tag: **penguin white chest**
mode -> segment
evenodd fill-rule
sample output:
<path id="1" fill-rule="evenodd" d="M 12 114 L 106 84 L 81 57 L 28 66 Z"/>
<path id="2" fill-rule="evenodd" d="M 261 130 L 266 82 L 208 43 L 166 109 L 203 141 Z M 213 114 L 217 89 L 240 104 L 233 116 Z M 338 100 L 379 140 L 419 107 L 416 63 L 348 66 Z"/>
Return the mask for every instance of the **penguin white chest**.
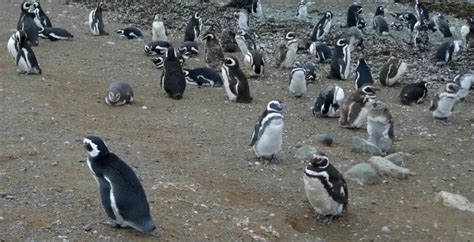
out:
<path id="1" fill-rule="evenodd" d="M 306 84 L 306 80 L 304 71 L 298 71 L 293 74 L 290 82 L 289 89 L 292 94 L 297 97 L 300 97 L 306 93 L 307 88 Z"/>
<path id="2" fill-rule="evenodd" d="M 16 44 L 16 41 L 15 41 L 12 36 L 8 41 L 7 46 L 8 50 L 12 60 L 15 62 L 16 62 L 17 54 L 18 54 L 18 50 L 15 44 Z"/>
<path id="3" fill-rule="evenodd" d="M 18 67 L 21 72 L 25 72 L 27 73 L 31 72 L 32 68 L 31 64 L 28 59 L 29 52 L 25 49 L 23 47 L 20 51 L 24 52 L 23 53 L 23 54 L 18 61 Z"/>
<path id="4" fill-rule="evenodd" d="M 90 13 L 89 18 L 89 22 L 90 30 L 93 35 L 99 35 L 98 21 L 100 20 L 96 19 L 95 14 L 96 10 L 92 10 Z"/>
<path id="5" fill-rule="evenodd" d="M 166 30 L 163 22 L 161 21 L 154 21 L 152 25 L 152 40 L 155 41 L 160 40 L 167 41 L 168 39 L 166 34 Z"/>
<path id="6" fill-rule="evenodd" d="M 434 110 L 433 115 L 436 117 L 445 118 L 443 117 L 448 117 L 452 115 L 452 110 L 456 100 L 456 96 L 454 95 L 449 95 L 442 97 L 438 102 L 438 106 L 436 110 Z"/>
<path id="7" fill-rule="evenodd" d="M 263 132 L 254 146 L 254 149 L 257 156 L 269 156 L 273 155 L 281 150 L 282 143 L 282 139 L 284 124 L 283 119 L 279 118 L 271 120 L 265 128 Z"/>
<path id="8" fill-rule="evenodd" d="M 341 69 L 341 75 L 342 79 L 346 79 L 349 77 L 350 67 L 350 51 L 348 47 L 344 47 L 343 52 L 343 66 L 342 64 L 340 71 Z"/>
<path id="9" fill-rule="evenodd" d="M 236 101 L 237 97 L 237 94 L 232 92 L 230 88 L 229 75 L 229 74 L 226 69 L 226 68 L 223 67 L 221 68 L 222 72 L 223 82 L 226 93 L 230 101 Z M 236 89 L 237 91 L 237 88 Z"/>
<path id="10" fill-rule="evenodd" d="M 321 182 L 318 178 L 312 178 L 305 175 L 303 177 L 306 196 L 308 200 L 314 209 L 317 214 L 328 215 L 333 214 L 333 203 L 335 203 L 326 190 Z"/>

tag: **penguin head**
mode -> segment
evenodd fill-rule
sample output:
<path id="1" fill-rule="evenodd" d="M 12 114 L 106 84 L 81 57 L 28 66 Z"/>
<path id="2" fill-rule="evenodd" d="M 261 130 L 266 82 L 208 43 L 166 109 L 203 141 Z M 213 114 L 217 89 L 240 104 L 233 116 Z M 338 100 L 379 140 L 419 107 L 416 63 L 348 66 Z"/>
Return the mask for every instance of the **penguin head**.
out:
<path id="1" fill-rule="evenodd" d="M 325 17 L 328 19 L 332 19 L 333 17 L 333 13 L 331 11 L 327 11 L 325 14 Z"/>
<path id="2" fill-rule="evenodd" d="M 154 57 L 156 58 L 152 58 L 151 60 L 155 65 L 156 67 L 160 69 L 163 68 L 164 62 L 164 58 L 162 57 Z"/>
<path id="3" fill-rule="evenodd" d="M 41 6 L 39 2 L 38 1 L 34 1 L 32 4 L 33 7 L 37 9 L 41 9 Z"/>
<path id="4" fill-rule="evenodd" d="M 155 14 L 154 19 L 156 21 L 160 20 L 160 14 Z"/>
<path id="5" fill-rule="evenodd" d="M 203 34 L 201 38 L 201 40 L 206 40 L 206 41 L 214 39 L 216 39 L 216 35 L 212 32 L 208 32 L 204 34 Z"/>
<path id="6" fill-rule="evenodd" d="M 286 103 L 282 102 L 284 101 L 276 100 L 271 100 L 267 105 L 267 111 L 275 111 L 280 112 L 286 107 Z"/>
<path id="7" fill-rule="evenodd" d="M 224 61 L 223 65 L 227 67 L 238 67 L 239 65 L 239 64 L 236 58 L 232 57 L 226 57 Z"/>
<path id="8" fill-rule="evenodd" d="M 305 0 L 301 0 L 299 4 L 301 6 L 302 5 L 306 5 L 306 1 Z"/>
<path id="9" fill-rule="evenodd" d="M 472 18 L 468 18 L 467 17 L 466 22 L 470 29 L 473 29 L 474 27 L 474 17 L 470 17 Z"/>
<path id="10" fill-rule="evenodd" d="M 375 13 L 375 16 L 379 15 L 384 16 L 385 10 L 384 6 L 378 6 Z"/>
<path id="11" fill-rule="evenodd" d="M 285 35 L 285 39 L 288 41 L 292 40 L 296 38 L 296 36 L 295 32 L 289 32 Z"/>
<path id="12" fill-rule="evenodd" d="M 144 46 L 144 52 L 149 55 L 153 54 L 152 53 L 152 49 L 151 46 L 147 44 L 147 45 Z"/>
<path id="13" fill-rule="evenodd" d="M 199 20 L 201 19 L 200 13 L 198 12 L 196 12 L 193 16 L 194 19 Z"/>
<path id="14" fill-rule="evenodd" d="M 329 165 L 329 160 L 326 154 L 322 152 L 316 152 L 312 157 L 310 161 L 311 166 L 312 166 L 315 168 L 323 169 L 328 167 Z"/>
<path id="15" fill-rule="evenodd" d="M 359 5 L 357 5 L 356 10 L 356 14 L 360 15 L 363 11 L 363 7 Z"/>
<path id="16" fill-rule="evenodd" d="M 34 13 L 35 8 L 33 4 L 29 2 L 25 1 L 21 4 L 21 12 L 26 13 Z"/>
<path id="17" fill-rule="evenodd" d="M 103 2 L 99 2 L 97 6 L 97 10 L 102 11 L 108 11 L 107 7 Z"/>
<path id="18" fill-rule="evenodd" d="M 117 32 L 116 33 L 119 35 L 124 35 L 124 30 L 123 29 L 119 29 L 115 31 Z"/>
<path id="19" fill-rule="evenodd" d="M 375 96 L 376 92 L 376 91 L 380 90 L 374 86 L 369 84 L 370 85 L 365 85 L 362 87 L 361 88 L 362 93 L 363 93 L 368 96 Z"/>
<path id="20" fill-rule="evenodd" d="M 367 64 L 364 58 L 359 58 L 357 64 L 357 66 L 367 66 Z"/>
<path id="21" fill-rule="evenodd" d="M 459 86 L 455 83 L 447 83 L 445 87 L 445 91 L 449 93 L 455 93 L 459 90 Z"/>
<path id="22" fill-rule="evenodd" d="M 90 158 L 97 158 L 105 155 L 109 153 L 108 147 L 106 145 L 102 140 L 102 139 L 96 136 L 87 136 L 83 141 L 83 145 Z"/>
<path id="23" fill-rule="evenodd" d="M 345 39 L 339 39 L 338 41 L 337 39 L 336 46 L 341 47 L 343 47 L 349 44 L 347 42 Z"/>
<path id="24" fill-rule="evenodd" d="M 365 28 L 367 24 L 365 20 L 361 17 L 359 17 L 357 21 L 357 28 L 362 29 L 364 29 Z"/>
<path id="25" fill-rule="evenodd" d="M 178 56 L 176 51 L 173 47 L 169 47 L 167 50 L 165 57 L 168 58 L 177 58 Z"/>

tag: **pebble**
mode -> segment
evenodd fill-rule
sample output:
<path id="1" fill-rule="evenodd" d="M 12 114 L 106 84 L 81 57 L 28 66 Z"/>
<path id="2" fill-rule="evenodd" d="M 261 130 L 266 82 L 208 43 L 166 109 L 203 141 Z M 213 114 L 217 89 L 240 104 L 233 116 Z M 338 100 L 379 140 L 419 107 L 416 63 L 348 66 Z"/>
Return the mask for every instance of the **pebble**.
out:
<path id="1" fill-rule="evenodd" d="M 312 146 L 303 146 L 297 150 L 295 156 L 297 159 L 308 160 L 312 158 L 313 154 L 314 154 L 319 151 L 314 147 Z"/>
<path id="2" fill-rule="evenodd" d="M 344 177 L 346 180 L 353 181 L 361 185 L 367 185 L 374 184 L 378 183 L 379 179 L 379 176 L 376 170 L 370 164 L 366 163 L 361 163 L 355 165 L 348 170 L 344 173 Z"/>
<path id="3" fill-rule="evenodd" d="M 391 232 L 391 231 L 388 226 L 383 226 L 381 230 L 382 232 L 386 234 L 390 234 Z"/>
<path id="4" fill-rule="evenodd" d="M 51 163 L 51 167 L 52 165 L 53 167 L 58 165 L 58 161 L 54 161 Z"/>
<path id="5" fill-rule="evenodd" d="M 375 155 L 382 156 L 383 154 L 382 150 L 380 148 L 364 139 L 361 138 L 357 136 L 353 136 L 352 139 L 352 149 L 355 151 L 366 153 L 368 153 L 372 155 Z"/>
<path id="6" fill-rule="evenodd" d="M 406 168 L 400 167 L 392 163 L 391 161 L 379 156 L 374 156 L 369 159 L 369 163 L 373 165 L 380 175 L 393 178 L 400 179 L 407 179 L 409 175 L 413 175 L 415 174 Z"/>
<path id="7" fill-rule="evenodd" d="M 440 202 L 446 207 L 454 208 L 458 209 L 462 211 L 466 211 L 474 213 L 474 204 L 470 202 L 467 198 L 461 195 L 452 193 L 445 191 L 441 191 L 439 192 L 438 192 L 434 199 L 436 202 Z"/>
<path id="8" fill-rule="evenodd" d="M 413 157 L 413 155 L 408 153 L 401 152 L 397 152 L 386 156 L 384 158 L 391 161 L 393 163 L 398 166 L 405 167 L 406 167 L 405 161 L 409 158 Z"/>
<path id="9" fill-rule="evenodd" d="M 90 224 L 86 224 L 88 225 L 84 225 L 83 228 L 84 231 L 91 231 L 91 229 L 92 229 Z"/>
<path id="10" fill-rule="evenodd" d="M 317 141 L 327 146 L 331 146 L 333 143 L 333 139 L 330 135 L 326 134 L 316 134 L 311 137 L 312 139 Z"/>

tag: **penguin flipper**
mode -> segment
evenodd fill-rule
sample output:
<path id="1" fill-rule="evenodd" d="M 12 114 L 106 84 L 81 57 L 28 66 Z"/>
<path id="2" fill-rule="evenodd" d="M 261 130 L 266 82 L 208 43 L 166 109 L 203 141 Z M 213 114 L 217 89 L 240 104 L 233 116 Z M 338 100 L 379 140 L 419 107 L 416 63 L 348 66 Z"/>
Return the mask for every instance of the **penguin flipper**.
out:
<path id="1" fill-rule="evenodd" d="M 100 188 L 100 192 L 101 200 L 103 206 L 105 210 L 105 211 L 110 218 L 114 220 L 116 219 L 116 217 L 111 206 L 110 196 L 110 192 L 111 188 L 109 183 L 105 180 L 103 176 L 97 176 L 97 179 L 99 183 Z"/>
<path id="2" fill-rule="evenodd" d="M 431 111 L 435 111 L 438 107 L 438 101 L 440 100 L 439 95 L 435 95 L 435 97 L 434 95 L 431 101 L 431 104 L 429 110 Z"/>
<path id="3" fill-rule="evenodd" d="M 252 138 L 250 146 L 253 146 L 256 142 L 258 140 L 260 129 L 262 125 L 262 123 L 261 123 L 264 117 L 267 115 L 268 111 L 266 109 L 261 115 L 258 120 L 254 127 L 254 129 L 252 134 Z"/>

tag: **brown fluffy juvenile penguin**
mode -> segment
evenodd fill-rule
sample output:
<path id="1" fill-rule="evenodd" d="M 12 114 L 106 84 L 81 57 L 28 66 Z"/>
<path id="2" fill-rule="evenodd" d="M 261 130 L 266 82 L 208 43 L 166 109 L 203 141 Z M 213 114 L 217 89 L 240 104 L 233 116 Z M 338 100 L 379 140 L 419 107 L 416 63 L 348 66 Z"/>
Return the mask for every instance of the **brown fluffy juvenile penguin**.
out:
<path id="1" fill-rule="evenodd" d="M 367 85 L 358 89 L 350 95 L 345 98 L 342 105 L 341 110 L 341 115 L 339 121 L 340 126 L 345 128 L 364 129 L 366 128 L 368 111 L 374 107 L 376 97 L 375 93 L 378 89 L 371 85 Z"/>
<path id="2" fill-rule="evenodd" d="M 203 42 L 205 39 L 205 46 L 206 44 L 205 53 L 205 60 L 208 67 L 218 70 L 221 66 L 224 59 L 224 53 L 221 45 L 214 32 L 208 32 L 204 34 L 203 34 L 202 38 Z"/>

